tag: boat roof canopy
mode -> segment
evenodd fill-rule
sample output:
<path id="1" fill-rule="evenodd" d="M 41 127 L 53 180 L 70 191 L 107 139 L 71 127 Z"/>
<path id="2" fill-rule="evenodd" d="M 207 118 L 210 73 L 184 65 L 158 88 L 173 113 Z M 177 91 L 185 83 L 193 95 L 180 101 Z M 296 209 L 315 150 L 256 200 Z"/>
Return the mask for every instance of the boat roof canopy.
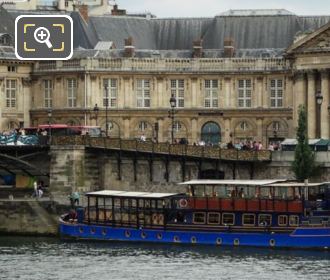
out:
<path id="1" fill-rule="evenodd" d="M 143 192 L 137 192 L 125 191 L 105 190 L 101 190 L 103 191 L 98 191 L 86 193 L 86 196 L 108 197 L 118 197 L 137 198 L 156 198 L 154 199 L 161 198 L 166 198 L 178 195 L 178 193 L 163 193 Z"/>
<path id="2" fill-rule="evenodd" d="M 217 186 L 215 185 L 224 186 L 249 186 L 254 187 L 252 186 L 274 187 L 302 187 L 306 186 L 311 187 L 316 187 L 324 185 L 329 185 L 330 183 L 330 182 L 310 183 L 307 184 L 307 185 L 303 182 L 291 182 L 284 179 L 268 180 L 205 180 L 201 179 L 203 180 L 193 180 L 180 183 L 178 184 L 183 185 L 206 185 Z"/>
<path id="3" fill-rule="evenodd" d="M 278 179 L 276 180 L 193 180 L 180 183 L 180 185 L 231 185 L 240 186 L 238 185 L 245 186 L 261 186 L 287 181 L 283 179 Z"/>
<path id="4" fill-rule="evenodd" d="M 306 184 L 303 182 L 288 182 L 284 183 L 279 182 L 281 183 L 276 183 L 268 185 L 268 186 L 279 187 L 302 187 L 306 186 L 311 187 L 317 187 L 325 185 L 329 185 L 330 183 L 330 182 L 311 183 Z"/>

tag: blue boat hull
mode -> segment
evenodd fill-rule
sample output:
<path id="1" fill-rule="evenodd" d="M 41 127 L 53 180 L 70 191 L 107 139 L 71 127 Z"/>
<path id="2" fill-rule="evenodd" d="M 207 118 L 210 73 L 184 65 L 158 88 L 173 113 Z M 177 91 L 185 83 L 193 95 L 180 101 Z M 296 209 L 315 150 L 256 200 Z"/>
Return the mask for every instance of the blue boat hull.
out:
<path id="1" fill-rule="evenodd" d="M 103 240 L 116 241 L 146 242 L 163 243 L 198 244 L 208 245 L 245 246 L 265 247 L 288 248 L 313 248 L 326 249 L 330 248 L 330 228 L 298 228 L 291 233 L 277 233 L 265 232 L 261 233 L 215 232 L 191 231 L 182 231 L 158 229 L 142 229 L 92 225 L 79 224 L 60 222 L 60 233 L 62 237 L 68 237 L 78 239 Z"/>

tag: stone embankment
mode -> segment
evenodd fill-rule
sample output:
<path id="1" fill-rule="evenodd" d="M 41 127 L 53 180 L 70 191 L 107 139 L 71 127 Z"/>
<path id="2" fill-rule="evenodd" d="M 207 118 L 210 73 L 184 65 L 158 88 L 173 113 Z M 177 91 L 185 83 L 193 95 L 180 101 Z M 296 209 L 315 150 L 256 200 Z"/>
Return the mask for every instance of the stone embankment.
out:
<path id="1" fill-rule="evenodd" d="M 61 205 L 55 202 L 49 197 L 40 198 L 36 199 L 31 197 L 31 190 L 22 197 L 22 193 L 18 193 L 13 188 L 12 192 L 8 189 L 4 191 L 0 191 L 0 233 L 5 235 L 12 234 L 17 235 L 50 236 L 56 236 L 58 233 L 58 219 L 59 215 L 67 211 L 69 207 L 68 205 Z"/>

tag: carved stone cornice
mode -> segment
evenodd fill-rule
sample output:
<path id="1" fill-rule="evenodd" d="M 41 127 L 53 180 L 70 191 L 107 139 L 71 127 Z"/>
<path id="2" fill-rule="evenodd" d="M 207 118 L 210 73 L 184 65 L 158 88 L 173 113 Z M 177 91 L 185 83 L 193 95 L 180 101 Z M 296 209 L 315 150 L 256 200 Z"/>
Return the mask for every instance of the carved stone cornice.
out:
<path id="1" fill-rule="evenodd" d="M 22 78 L 22 82 L 23 86 L 31 86 L 32 82 L 32 79 L 30 78 Z"/>
<path id="2" fill-rule="evenodd" d="M 293 74 L 293 78 L 294 82 L 300 81 L 305 79 L 306 75 L 306 71 L 302 70 L 298 70 L 300 71 L 295 71 Z"/>
<path id="3" fill-rule="evenodd" d="M 322 69 L 319 71 L 321 74 L 321 78 L 324 79 L 328 79 L 329 78 L 330 70 L 330 69 Z"/>

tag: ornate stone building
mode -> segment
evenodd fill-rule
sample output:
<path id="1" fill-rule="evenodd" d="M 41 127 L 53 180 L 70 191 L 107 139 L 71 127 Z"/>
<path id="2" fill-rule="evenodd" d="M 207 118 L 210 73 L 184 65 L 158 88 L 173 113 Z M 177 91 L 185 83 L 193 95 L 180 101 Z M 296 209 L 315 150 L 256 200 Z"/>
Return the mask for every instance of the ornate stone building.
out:
<path id="1" fill-rule="evenodd" d="M 247 11 L 238 13 L 234 11 L 209 19 L 150 19 L 122 16 L 89 17 L 85 10 L 81 15 L 77 11 L 71 14 L 74 21 L 74 44 L 76 49 L 71 61 L 47 61 L 30 64 L 19 62 L 11 57 L 2 61 L 2 96 L 13 90 L 17 97 L 17 115 L 10 118 L 16 125 L 23 121 L 26 127 L 48 122 L 47 110 L 52 110 L 52 123 L 66 123 L 78 125 L 100 125 L 105 131 L 107 122 L 110 137 L 135 138 L 143 134 L 148 138 L 156 137 L 160 141 L 171 141 L 172 120 L 169 116 L 171 95 L 177 99 L 174 114 L 174 135 L 175 139 L 186 138 L 191 143 L 203 140 L 214 143 L 251 139 L 263 142 L 264 146 L 271 142 L 294 137 L 297 123 L 297 109 L 300 104 L 307 105 L 309 137 L 329 138 L 329 102 L 330 34 L 329 17 L 299 17 L 283 10 L 270 11 Z M 2 116 L 1 128 L 5 130 L 10 124 L 6 104 L 1 104 Z M 13 63 L 19 65 L 17 75 L 5 71 Z M 15 76 L 18 85 L 14 89 L 5 81 Z M 14 12 L 9 11 L 8 15 L 14 16 Z M 317 100 L 323 103 L 317 106 Z"/>

